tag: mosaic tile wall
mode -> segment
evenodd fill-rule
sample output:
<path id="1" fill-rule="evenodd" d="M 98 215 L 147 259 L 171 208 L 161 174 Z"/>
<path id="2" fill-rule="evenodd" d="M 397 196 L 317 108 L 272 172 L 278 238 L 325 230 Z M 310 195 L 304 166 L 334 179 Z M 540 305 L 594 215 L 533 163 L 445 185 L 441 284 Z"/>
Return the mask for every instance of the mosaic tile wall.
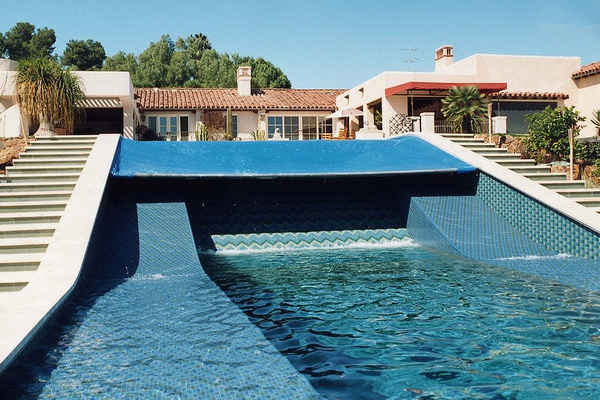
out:
<path id="1" fill-rule="evenodd" d="M 600 260 L 600 236 L 588 229 L 553 211 L 545 206 L 490 177 L 481 173 L 477 193 L 478 197 L 513 226 L 533 240 L 537 244 L 544 246 L 554 252 L 567 254 L 592 260 Z"/>
<path id="2" fill-rule="evenodd" d="M 339 247 L 360 244 L 381 244 L 392 243 L 408 239 L 407 229 L 368 229 L 362 230 L 321 231 L 245 234 L 213 235 L 212 239 L 217 251 L 236 250 L 292 249 L 307 248 L 318 248 Z"/>
<path id="3" fill-rule="evenodd" d="M 569 253 L 563 248 L 558 249 L 545 246 L 531 239 L 526 229 L 533 220 L 528 218 L 518 219 L 508 219 L 499 211 L 491 207 L 478 195 L 470 196 L 435 196 L 421 197 L 415 196 L 411 200 L 407 223 L 407 230 L 411 238 L 418 243 L 434 249 L 537 276 L 546 279 L 591 290 L 600 290 L 600 261 L 584 258 L 580 255 Z M 557 235 L 572 235 L 572 225 L 560 225 L 552 232 Z M 508 192 L 508 196 L 514 196 L 513 201 L 528 200 L 517 193 Z M 536 208 L 527 202 L 526 205 L 534 207 L 533 212 L 545 212 Z M 555 214 L 550 214 L 547 218 L 563 218 Z M 564 232 L 560 230 L 561 226 L 566 227 Z M 513 204 L 512 211 L 516 209 Z"/>

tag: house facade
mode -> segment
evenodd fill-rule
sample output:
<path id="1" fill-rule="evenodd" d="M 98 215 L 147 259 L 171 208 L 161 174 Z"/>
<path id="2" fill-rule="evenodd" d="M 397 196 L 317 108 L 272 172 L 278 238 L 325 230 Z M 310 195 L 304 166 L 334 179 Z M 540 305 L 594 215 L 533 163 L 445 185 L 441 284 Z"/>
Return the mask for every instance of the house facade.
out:
<path id="1" fill-rule="evenodd" d="M 598 95 L 600 66 L 593 68 L 581 67 L 580 57 L 551 57 L 479 54 L 454 62 L 453 47 L 448 45 L 435 50 L 435 70 L 431 72 L 384 72 L 341 94 L 336 101 L 337 108 L 352 107 L 363 111 L 363 118 L 350 118 L 350 129 L 358 129 L 364 124 L 374 125 L 378 114 L 381 121 L 379 128 L 388 136 L 396 134 L 398 120 L 417 120 L 416 126 L 422 130 L 432 130 L 440 132 L 447 129 L 441 110 L 441 100 L 448 94 L 448 89 L 454 86 L 476 85 L 480 90 L 488 95 L 493 105 L 492 114 L 498 122 L 497 132 L 522 133 L 527 131 L 525 115 L 542 110 L 548 106 L 575 106 L 587 119 L 581 134 L 582 137 L 595 135 L 595 129 L 589 121 L 592 110 L 600 108 L 600 99 Z M 427 123 L 419 127 L 420 117 L 426 117 Z"/>
<path id="2" fill-rule="evenodd" d="M 196 140 L 197 132 L 202 125 L 215 130 L 215 120 L 220 118 L 223 126 L 226 113 L 230 110 L 232 117 L 232 133 L 235 140 L 252 140 L 252 131 L 264 131 L 268 138 L 272 138 L 277 130 L 284 139 L 295 140 L 305 140 L 318 139 L 333 133 L 332 120 L 324 118 L 336 110 L 336 97 L 344 90 L 328 89 L 252 89 L 250 85 L 251 75 L 251 67 L 239 67 L 238 72 L 237 88 L 136 88 L 135 92 L 140 108 L 144 125 L 149 129 L 168 140 Z"/>
<path id="3" fill-rule="evenodd" d="M 75 124 L 74 134 L 84 134 L 89 135 L 107 133 L 120 133 L 129 138 L 135 138 L 135 127 L 141 123 L 141 118 L 135 98 L 133 86 L 128 72 L 76 71 L 75 74 L 79 77 L 85 98 L 80 106 L 83 110 L 82 117 Z M 30 127 L 27 121 L 22 121 L 16 100 L 15 91 L 15 79 L 18 63 L 12 60 L 0 59 L 0 137 L 11 137 L 22 136 L 24 132 L 30 133 L 36 127 Z"/>

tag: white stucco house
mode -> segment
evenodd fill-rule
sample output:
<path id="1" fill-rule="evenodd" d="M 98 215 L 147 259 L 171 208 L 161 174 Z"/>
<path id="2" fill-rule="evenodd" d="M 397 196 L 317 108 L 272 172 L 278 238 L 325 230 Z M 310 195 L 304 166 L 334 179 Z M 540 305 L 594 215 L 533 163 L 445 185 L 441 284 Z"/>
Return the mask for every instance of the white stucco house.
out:
<path id="1" fill-rule="evenodd" d="M 435 52 L 435 68 L 433 72 L 384 72 L 339 95 L 335 101 L 338 108 L 351 107 L 363 110 L 363 117 L 354 117 L 338 122 L 338 128 L 343 123 L 351 129 L 359 129 L 363 124 L 374 125 L 376 113 L 381 113 L 381 128 L 387 137 L 395 133 L 397 117 L 412 117 L 415 129 L 434 131 L 441 131 L 445 129 L 443 116 L 441 112 L 441 100 L 452 86 L 477 85 L 482 92 L 488 94 L 493 104 L 493 114 L 498 123 L 497 132 L 522 133 L 526 132 L 525 114 L 541 110 L 549 105 L 553 107 L 574 105 L 587 119 L 581 137 L 596 135 L 595 129 L 589 121 L 592 111 L 600 108 L 600 62 L 582 67 L 579 57 L 552 57 L 507 55 L 477 54 L 455 62 L 452 45 L 439 47 Z"/>
<path id="2" fill-rule="evenodd" d="M 77 71 L 75 73 L 80 79 L 85 96 L 85 100 L 81 105 L 84 110 L 82 119 L 76 122 L 74 134 L 122 133 L 125 137 L 134 138 L 135 127 L 141 122 L 140 115 L 135 99 L 133 86 L 128 72 Z M 8 137 L 21 136 L 24 131 L 29 131 L 26 121 L 22 121 L 15 97 L 15 77 L 18 63 L 11 60 L 0 59 L 0 137 Z"/>

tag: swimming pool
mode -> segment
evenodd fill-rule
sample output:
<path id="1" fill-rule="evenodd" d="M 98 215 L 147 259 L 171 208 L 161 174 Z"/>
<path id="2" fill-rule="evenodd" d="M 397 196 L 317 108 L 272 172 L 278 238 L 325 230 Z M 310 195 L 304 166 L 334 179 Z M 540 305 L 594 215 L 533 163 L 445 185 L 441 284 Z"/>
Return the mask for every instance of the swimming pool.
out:
<path id="1" fill-rule="evenodd" d="M 323 250 L 226 255 L 203 255 L 202 262 L 209 275 L 248 316 L 321 394 L 330 399 L 595 399 L 600 398 L 600 297 L 598 293 L 577 289 L 509 270 L 431 251 L 421 247 L 409 246 L 400 248 Z"/>
<path id="2" fill-rule="evenodd" d="M 94 279 L 68 305 L 65 312 L 33 352 L 27 365 L 13 370 L 13 380 L 4 386 L 3 398 L 265 398 L 384 399 L 596 399 L 600 394 L 600 296 L 596 293 L 561 285 L 525 274 L 429 250 L 406 240 L 395 245 L 329 249 L 203 254 L 200 258 L 209 276 L 236 303 L 283 356 L 308 379 L 317 393 L 311 394 L 309 387 L 292 385 L 287 397 L 253 394 L 252 387 L 232 381 L 242 376 L 246 358 L 264 355 L 269 371 L 277 370 L 281 380 L 272 385 L 297 383 L 287 365 L 258 338 L 240 345 L 222 340 L 247 329 L 231 307 L 222 307 L 221 291 L 198 270 L 184 268 L 161 274 L 151 270 L 139 270 L 128 279 Z M 224 363 L 234 378 L 215 392 L 208 391 L 205 370 L 211 363 L 211 352 L 228 345 L 231 357 Z"/>

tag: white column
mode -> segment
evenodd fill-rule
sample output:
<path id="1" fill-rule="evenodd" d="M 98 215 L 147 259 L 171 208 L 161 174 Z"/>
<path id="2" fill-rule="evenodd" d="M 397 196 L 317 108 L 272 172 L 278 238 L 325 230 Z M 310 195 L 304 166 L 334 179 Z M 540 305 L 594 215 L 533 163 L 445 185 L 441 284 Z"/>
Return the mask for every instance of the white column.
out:
<path id="1" fill-rule="evenodd" d="M 420 125 L 421 127 L 421 132 L 434 133 L 435 131 L 435 113 L 433 112 L 422 112 L 424 113 L 420 113 L 421 121 Z"/>
<path id="2" fill-rule="evenodd" d="M 507 116 L 496 116 L 492 118 L 493 126 L 493 133 L 498 134 L 506 134 L 507 132 Z"/>
<path id="3" fill-rule="evenodd" d="M 420 117 L 412 116 L 411 117 L 413 129 L 413 132 L 421 132 Z"/>
<path id="4" fill-rule="evenodd" d="M 130 107 L 123 108 L 123 136 L 128 139 L 134 139 L 135 127 L 133 115 L 133 109 Z"/>
<path id="5" fill-rule="evenodd" d="M 374 115 L 372 111 L 367 104 L 363 104 L 363 122 L 365 126 L 370 126 L 375 125 L 374 120 Z"/>

